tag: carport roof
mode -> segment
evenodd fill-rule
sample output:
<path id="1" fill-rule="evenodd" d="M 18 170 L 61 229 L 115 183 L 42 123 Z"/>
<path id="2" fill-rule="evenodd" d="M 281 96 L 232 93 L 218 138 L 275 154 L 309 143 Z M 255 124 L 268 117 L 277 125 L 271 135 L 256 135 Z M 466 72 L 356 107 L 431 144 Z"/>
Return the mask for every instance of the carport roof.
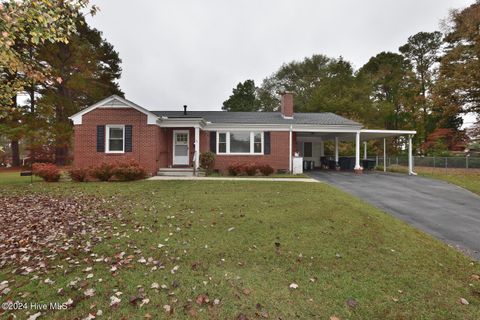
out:
<path id="1" fill-rule="evenodd" d="M 416 131 L 408 130 L 380 130 L 364 129 L 360 131 L 360 138 L 362 141 L 366 140 L 379 139 L 384 138 L 401 136 L 412 135 L 416 134 Z"/>
<path id="2" fill-rule="evenodd" d="M 416 134 L 416 131 L 406 130 L 383 130 L 361 129 L 360 132 L 360 140 L 363 141 L 393 137 L 412 135 Z M 332 140 L 336 137 L 338 137 L 340 141 L 355 141 L 356 135 L 356 131 L 350 130 L 347 132 L 343 132 L 339 131 L 335 132 L 330 132 L 323 130 L 317 132 L 313 131 L 305 132 L 297 131 L 297 135 L 300 136 L 312 137 L 313 136 L 321 137 L 325 141 Z"/>

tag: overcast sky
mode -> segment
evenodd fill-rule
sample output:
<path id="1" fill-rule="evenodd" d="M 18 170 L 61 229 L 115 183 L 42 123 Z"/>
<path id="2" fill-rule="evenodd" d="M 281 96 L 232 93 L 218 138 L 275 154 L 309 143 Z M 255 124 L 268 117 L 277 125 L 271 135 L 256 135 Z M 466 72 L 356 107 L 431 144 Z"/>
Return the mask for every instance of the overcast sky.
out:
<path id="1" fill-rule="evenodd" d="M 227 99 L 236 83 L 253 78 L 258 86 L 262 79 L 276 71 L 284 63 L 318 53 L 337 58 L 341 55 L 358 69 L 371 57 L 382 51 L 397 51 L 399 46 L 405 43 L 408 37 L 420 31 L 438 31 L 440 21 L 446 17 L 451 8 L 464 8 L 474 0 L 337 0 L 333 1 L 309 0 L 171 0 L 165 1 L 143 0 L 93 0 L 102 10 L 88 22 L 104 33 L 105 37 L 121 55 L 123 72 L 120 84 L 127 98 L 151 110 L 179 109 L 186 103 L 191 110 L 220 110 L 223 101 Z"/>

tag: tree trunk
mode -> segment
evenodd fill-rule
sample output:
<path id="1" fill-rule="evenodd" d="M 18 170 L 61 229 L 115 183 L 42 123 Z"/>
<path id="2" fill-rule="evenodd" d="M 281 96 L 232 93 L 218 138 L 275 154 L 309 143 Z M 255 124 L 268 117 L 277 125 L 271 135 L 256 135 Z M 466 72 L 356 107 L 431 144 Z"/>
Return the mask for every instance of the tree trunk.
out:
<path id="1" fill-rule="evenodd" d="M 12 163 L 13 168 L 14 167 L 18 167 L 21 165 L 20 158 L 19 143 L 18 139 L 12 139 L 11 142 Z"/>
<path id="2" fill-rule="evenodd" d="M 33 81 L 29 89 L 30 103 L 30 112 L 32 116 L 32 126 L 36 126 L 34 124 L 33 118 L 35 113 L 35 85 Z M 33 133 L 31 133 L 30 136 L 30 147 L 29 145 L 30 151 L 30 159 L 31 163 L 34 163 L 36 158 L 36 154 L 35 137 Z M 36 129 L 34 128 L 29 128 L 32 129 Z"/>
<path id="3" fill-rule="evenodd" d="M 58 165 L 62 166 L 66 164 L 66 161 L 68 153 L 68 146 L 60 146 L 61 142 L 57 142 L 57 144 L 55 148 L 55 163 Z"/>
<path id="4" fill-rule="evenodd" d="M 65 165 L 67 160 L 68 152 L 68 140 L 65 139 L 65 134 L 64 130 L 62 126 L 57 126 L 55 134 L 55 163 L 58 165 Z M 62 98 L 63 101 L 58 102 L 55 106 L 55 121 L 57 125 L 64 123 L 69 121 L 65 114 L 65 102 Z M 65 85 L 65 82 L 63 82 L 58 85 L 58 94 L 62 97 L 71 100 L 71 96 L 69 91 Z M 66 44 L 60 43 L 60 56 L 67 60 L 70 55 L 69 49 Z M 67 78 L 65 75 L 67 72 L 63 63 L 60 68 L 60 74 L 63 79 Z"/>

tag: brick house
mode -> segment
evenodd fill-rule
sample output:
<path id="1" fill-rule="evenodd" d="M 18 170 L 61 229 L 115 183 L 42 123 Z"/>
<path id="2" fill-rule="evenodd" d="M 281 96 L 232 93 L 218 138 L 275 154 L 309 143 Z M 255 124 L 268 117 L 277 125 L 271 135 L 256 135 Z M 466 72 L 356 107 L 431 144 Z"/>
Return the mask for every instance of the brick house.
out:
<path id="1" fill-rule="evenodd" d="M 74 167 L 79 168 L 86 167 L 104 162 L 135 160 L 151 174 L 174 168 L 193 170 L 199 168 L 199 157 L 202 152 L 211 151 L 216 154 L 215 169 L 223 171 L 234 162 L 252 162 L 271 165 L 276 171 L 292 172 L 292 158 L 297 154 L 317 168 L 325 157 L 323 144 L 327 141 L 334 141 L 335 153 L 332 157 L 337 164 L 339 160 L 338 151 L 338 141 L 352 141 L 356 143 L 355 170 L 361 170 L 360 153 L 361 141 L 397 136 L 407 136 L 411 147 L 411 137 L 416 131 L 371 130 L 365 129 L 361 124 L 332 113 L 294 113 L 293 94 L 287 93 L 282 96 L 281 110 L 277 112 L 236 112 L 214 111 L 189 111 L 185 105 L 183 110 L 173 111 L 150 111 L 130 101 L 114 95 L 103 100 L 70 117 L 74 125 Z M 413 173 L 412 164 L 409 171 Z"/>

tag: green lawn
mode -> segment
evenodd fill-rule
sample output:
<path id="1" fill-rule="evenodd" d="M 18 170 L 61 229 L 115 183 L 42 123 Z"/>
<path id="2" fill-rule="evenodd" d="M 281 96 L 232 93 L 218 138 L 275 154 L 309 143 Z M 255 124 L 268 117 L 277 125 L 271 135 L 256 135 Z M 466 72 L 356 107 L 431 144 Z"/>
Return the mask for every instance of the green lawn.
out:
<path id="1" fill-rule="evenodd" d="M 474 276 L 480 274 L 480 265 L 448 246 L 357 199 L 328 185 L 296 182 L 212 181 L 146 181 L 127 183 L 29 183 L 11 174 L 0 174 L 0 196 L 21 196 L 31 193 L 62 198 L 74 195 L 93 196 L 105 200 L 105 206 L 123 212 L 123 219 L 108 221 L 113 228 L 105 228 L 105 237 L 88 253 L 76 249 L 70 254 L 79 264 L 69 264 L 64 257 L 57 259 L 51 264 L 56 267 L 32 280 L 33 274 L 24 276 L 14 273 L 14 265 L 0 270 L 0 282 L 8 280 L 12 291 L 6 296 L 24 302 L 63 302 L 70 298 L 76 301 L 75 306 L 63 311 L 42 311 L 42 319 L 81 319 L 100 309 L 104 314 L 96 318 L 129 319 L 181 319 L 197 317 L 203 319 L 242 319 L 241 313 L 250 319 L 329 319 L 332 315 L 342 319 L 480 319 L 480 281 Z M 120 266 L 114 275 L 110 271 L 113 261 L 118 261 L 121 252 L 131 256 L 131 262 Z M 118 306 L 109 307 L 110 299 L 116 291 L 122 292 Z M 142 258 L 160 261 L 164 267 L 152 271 L 153 264 L 142 262 Z M 138 294 L 150 301 L 140 307 L 140 303 L 129 303 Z M 71 289 L 66 285 L 78 276 L 81 288 Z M 87 288 L 95 288 L 95 296 L 88 298 L 82 293 Z M 27 317 L 23 309 L 14 313 L 19 319 Z M 166 288 L 151 289 L 154 282 Z M 460 304 L 461 297 L 469 301 L 469 305 Z M 97 262 L 94 257 L 112 258 Z M 288 288 L 292 284 L 298 284 L 298 289 Z M 45 284 L 47 277 L 55 284 Z M 169 314 L 163 308 L 169 305 Z M 89 266 L 91 271 L 83 272 Z"/>
<path id="2" fill-rule="evenodd" d="M 480 195 L 480 169 L 459 169 L 451 168 L 447 170 L 443 168 L 415 167 L 414 171 L 418 173 L 419 175 L 427 177 L 446 181 L 455 184 L 473 192 Z M 403 166 L 395 166 L 397 165 L 389 167 L 389 171 L 398 172 L 408 172 L 407 167 Z"/>

